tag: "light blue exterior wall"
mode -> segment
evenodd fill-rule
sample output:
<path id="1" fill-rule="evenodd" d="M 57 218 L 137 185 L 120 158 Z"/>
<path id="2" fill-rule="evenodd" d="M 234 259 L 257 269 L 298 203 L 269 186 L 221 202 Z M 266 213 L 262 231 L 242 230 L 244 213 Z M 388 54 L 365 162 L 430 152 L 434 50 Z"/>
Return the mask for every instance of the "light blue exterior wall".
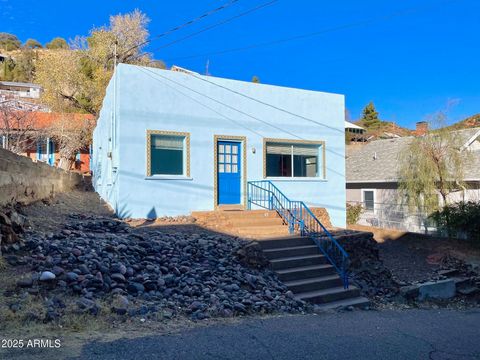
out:
<path id="1" fill-rule="evenodd" d="M 94 136 L 93 163 L 95 189 L 117 212 L 120 217 L 145 218 L 168 215 L 184 215 L 196 210 L 214 210 L 214 135 L 246 136 L 247 140 L 247 181 L 263 179 L 263 138 L 326 141 L 326 179 L 271 179 L 291 200 L 303 200 L 310 206 L 327 208 L 334 226 L 345 227 L 346 196 L 345 183 L 344 95 L 310 91 L 245 82 L 121 64 L 116 71 L 117 90 L 115 123 L 117 131 L 112 131 L 114 79 L 110 82 Z M 191 140 L 190 178 L 179 180 L 155 180 L 147 178 L 146 130 L 189 132 Z M 112 154 L 113 162 L 107 157 L 110 135 L 113 143 Z M 225 89 L 232 90 L 258 100 L 252 100 Z M 197 76 L 222 86 L 216 86 L 200 80 Z"/>

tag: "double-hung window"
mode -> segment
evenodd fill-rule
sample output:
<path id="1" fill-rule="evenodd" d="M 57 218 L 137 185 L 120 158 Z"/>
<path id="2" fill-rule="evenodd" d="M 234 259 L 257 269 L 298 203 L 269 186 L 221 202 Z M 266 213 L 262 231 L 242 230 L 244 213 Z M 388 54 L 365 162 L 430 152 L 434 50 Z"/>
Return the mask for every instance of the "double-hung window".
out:
<path id="1" fill-rule="evenodd" d="M 313 178 L 317 177 L 324 178 L 323 154 L 324 146 L 324 142 L 288 142 L 269 140 L 264 142 L 265 150 L 265 177 L 287 177 L 298 178 L 306 177 Z"/>
<path id="2" fill-rule="evenodd" d="M 375 190 L 371 189 L 373 190 L 367 189 L 369 190 L 362 190 L 363 208 L 364 206 L 365 211 L 372 212 L 374 212 L 375 208 Z"/>
<path id="3" fill-rule="evenodd" d="M 147 131 L 147 147 L 148 153 L 147 176 L 189 176 L 189 134 L 185 133 L 154 131 Z"/>

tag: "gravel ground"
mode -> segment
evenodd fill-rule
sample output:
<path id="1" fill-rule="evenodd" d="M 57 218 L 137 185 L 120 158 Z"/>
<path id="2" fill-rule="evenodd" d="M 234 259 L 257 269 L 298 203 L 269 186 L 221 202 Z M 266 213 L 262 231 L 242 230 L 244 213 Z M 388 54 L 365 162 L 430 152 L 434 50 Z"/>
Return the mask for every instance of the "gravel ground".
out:
<path id="1" fill-rule="evenodd" d="M 24 235 L 24 246 L 18 251 L 9 251 L 4 257 L 14 270 L 21 269 L 24 276 L 17 281 L 15 288 L 9 287 L 3 293 L 5 298 L 0 304 L 0 314 L 49 323 L 58 321 L 72 313 L 128 317 L 141 317 L 147 319 L 169 319 L 179 316 L 187 316 L 195 321 L 213 317 L 229 317 L 249 314 L 282 313 L 301 313 L 309 310 L 310 306 L 299 300 L 279 281 L 274 272 L 266 268 L 254 268 L 245 264 L 237 254 L 248 243 L 238 238 L 207 230 L 193 224 L 185 224 L 185 218 L 181 217 L 179 225 L 172 225 L 172 219 L 168 219 L 168 226 L 156 223 L 140 225 L 134 228 L 127 223 L 113 218 L 111 213 L 93 192 L 74 192 L 67 194 L 62 194 L 49 203 L 37 203 L 24 209 L 24 213 L 29 219 L 30 225 Z M 37 311 L 33 314 L 27 310 L 32 302 L 36 303 Z"/>
<path id="2" fill-rule="evenodd" d="M 430 279 L 441 266 L 440 259 L 448 255 L 455 257 L 475 266 L 480 266 L 480 247 L 474 245 L 465 241 L 450 239 L 429 237 L 420 234 L 408 233 L 395 230 L 381 229 L 371 227 L 355 225 L 348 227 L 357 230 L 373 232 L 375 240 L 379 243 L 380 257 L 386 266 L 399 281 L 408 282 L 420 282 Z"/>

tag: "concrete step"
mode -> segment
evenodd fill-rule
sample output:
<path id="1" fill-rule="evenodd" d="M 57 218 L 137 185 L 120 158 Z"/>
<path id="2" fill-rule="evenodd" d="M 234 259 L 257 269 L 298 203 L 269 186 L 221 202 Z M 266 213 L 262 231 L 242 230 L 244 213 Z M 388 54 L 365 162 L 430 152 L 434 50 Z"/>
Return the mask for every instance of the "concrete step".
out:
<path id="1" fill-rule="evenodd" d="M 296 297 L 302 300 L 317 304 L 331 303 L 331 302 L 358 297 L 360 293 L 359 289 L 351 285 L 348 289 L 344 289 L 342 285 L 338 287 L 336 287 L 318 290 L 308 292 L 304 292 L 295 294 Z"/>
<path id="2" fill-rule="evenodd" d="M 278 218 L 279 216 L 277 212 L 276 211 L 258 210 L 246 210 L 244 211 L 224 211 L 218 212 L 218 216 L 219 215 L 225 218 Z"/>
<path id="3" fill-rule="evenodd" d="M 319 265 L 328 263 L 326 257 L 320 254 L 315 254 L 313 255 L 306 255 L 296 256 L 274 259 L 270 261 L 271 265 L 274 270 L 281 270 L 312 265 Z"/>
<path id="4" fill-rule="evenodd" d="M 335 301 L 323 304 L 319 304 L 315 305 L 315 311 L 324 311 L 338 309 L 343 309 L 352 306 L 352 307 L 364 309 L 370 305 L 370 301 L 367 298 L 358 296 L 353 298 Z"/>
<path id="5" fill-rule="evenodd" d="M 263 250 L 268 259 L 276 259 L 284 257 L 293 256 L 310 255 L 319 254 L 320 252 L 318 246 L 314 245 L 307 245 L 303 246 L 295 246 L 293 247 L 277 248 Z"/>
<path id="6" fill-rule="evenodd" d="M 238 218 L 231 218 L 226 220 L 230 225 L 237 227 L 260 226 L 267 226 L 271 225 L 282 226 L 284 225 L 283 220 L 279 217 L 263 217 L 247 218 L 242 217 Z"/>
<path id="7" fill-rule="evenodd" d="M 297 235 L 291 235 L 293 236 L 281 237 L 274 237 L 263 240 L 259 243 L 263 250 L 279 248 L 294 247 L 299 246 L 314 245 L 314 242 L 310 238 Z"/>
<path id="8" fill-rule="evenodd" d="M 270 235 L 268 234 L 276 235 L 289 234 L 288 227 L 281 225 L 269 225 L 267 226 L 260 226 L 238 227 L 232 227 L 238 234 L 243 235 L 248 235 L 252 236 L 259 235 Z"/>
<path id="9" fill-rule="evenodd" d="M 285 284 L 292 292 L 297 293 L 301 293 L 330 288 L 343 286 L 342 281 L 340 277 L 336 274 L 332 274 L 326 276 L 288 281 L 285 282 Z"/>
<path id="10" fill-rule="evenodd" d="M 277 272 L 279 279 L 283 281 L 289 281 L 305 279 L 310 278 L 320 277 L 333 274 L 337 274 L 333 266 L 329 264 L 322 264 L 320 265 L 315 265 L 298 267 L 289 269 L 279 270 Z"/>

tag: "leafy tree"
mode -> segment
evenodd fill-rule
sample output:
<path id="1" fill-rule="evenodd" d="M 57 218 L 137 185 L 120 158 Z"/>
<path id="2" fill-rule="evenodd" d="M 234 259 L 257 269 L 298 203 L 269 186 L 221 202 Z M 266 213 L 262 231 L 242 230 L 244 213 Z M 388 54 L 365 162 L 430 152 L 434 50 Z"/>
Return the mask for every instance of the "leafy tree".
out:
<path id="1" fill-rule="evenodd" d="M 260 81 L 259 77 L 255 75 L 256 76 L 253 76 L 251 81 L 254 83 L 260 83 Z"/>
<path id="2" fill-rule="evenodd" d="M 110 25 L 93 29 L 88 37 L 77 37 L 73 42 L 74 51 L 66 50 L 48 53 L 41 57 L 37 63 L 36 81 L 44 87 L 44 100 L 52 109 L 62 112 L 71 112 L 78 111 L 97 115 L 102 103 L 107 85 L 112 75 L 116 56 L 118 62 L 141 64 L 146 64 L 150 63 L 150 57 L 141 53 L 149 34 L 146 27 L 149 21 L 145 14 L 137 10 L 129 14 L 110 16 Z"/>
<path id="3" fill-rule="evenodd" d="M 16 56 L 14 69 L 12 71 L 12 81 L 23 82 L 31 82 L 34 80 L 35 70 L 35 62 L 37 58 L 36 52 L 30 49 L 22 49 L 18 56 Z"/>
<path id="4" fill-rule="evenodd" d="M 64 49 L 69 49 L 69 45 L 68 45 L 66 40 L 65 39 L 60 37 L 57 37 L 53 39 L 48 43 L 45 46 L 46 48 L 51 50 Z"/>
<path id="5" fill-rule="evenodd" d="M 13 73 L 12 73 L 15 67 L 15 61 L 10 57 L 9 57 L 1 64 L 0 73 L 0 80 L 7 81 L 13 81 Z"/>
<path id="6" fill-rule="evenodd" d="M 368 128 L 377 127 L 381 124 L 381 121 L 378 116 L 378 112 L 377 112 L 373 103 L 374 102 L 371 102 L 363 109 L 361 121 L 364 127 Z"/>
<path id="7" fill-rule="evenodd" d="M 153 68 L 166 69 L 166 65 L 164 61 L 160 60 L 152 60 L 148 65 Z"/>
<path id="8" fill-rule="evenodd" d="M 433 131 L 429 131 L 426 136 L 415 138 L 400 155 L 399 170 L 400 183 L 399 187 L 405 195 L 407 204 L 412 207 L 416 207 L 429 213 L 439 208 L 439 202 L 438 195 L 440 194 L 444 205 L 448 204 L 448 195 L 465 187 L 464 180 L 464 168 L 471 159 L 470 152 L 461 150 L 462 142 L 457 133 L 444 128 L 440 128 Z M 444 114 L 438 113 L 436 121 L 443 122 Z"/>
<path id="9" fill-rule="evenodd" d="M 32 49 L 41 48 L 43 47 L 41 43 L 34 39 L 29 39 L 25 42 L 24 47 L 27 48 Z"/>
<path id="10" fill-rule="evenodd" d="M 11 57 L 4 61 L 1 67 L 0 72 L 0 79 L 5 81 L 26 82 L 32 82 L 34 78 L 35 70 L 35 62 L 37 58 L 35 51 L 27 48 L 23 48 L 15 57 L 15 59 L 11 58 Z"/>
<path id="11" fill-rule="evenodd" d="M 21 47 L 21 43 L 19 39 L 15 35 L 1 32 L 0 35 L 0 49 L 2 49 L 6 51 L 10 51 L 19 49 Z"/>

